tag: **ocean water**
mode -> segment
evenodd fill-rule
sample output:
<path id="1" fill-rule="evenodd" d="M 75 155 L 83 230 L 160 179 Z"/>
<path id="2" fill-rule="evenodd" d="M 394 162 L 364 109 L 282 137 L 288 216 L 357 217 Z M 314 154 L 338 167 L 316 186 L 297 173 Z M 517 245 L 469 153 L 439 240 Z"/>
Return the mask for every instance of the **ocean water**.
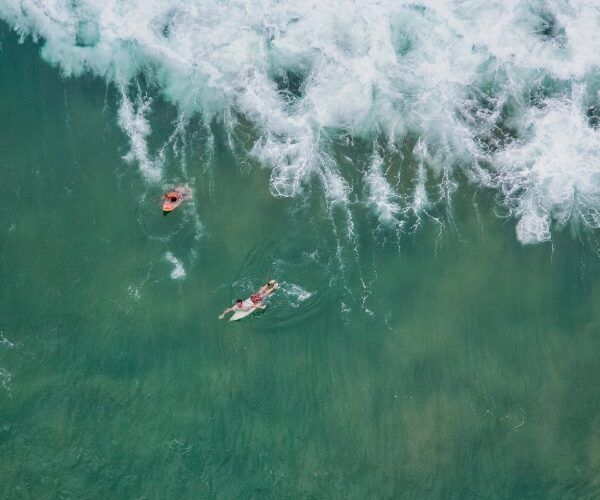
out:
<path id="1" fill-rule="evenodd" d="M 6 195 L 0 210 L 0 497 L 13 498 L 592 498 L 600 495 L 600 271 L 598 233 L 600 222 L 600 34 L 597 2 L 216 2 L 45 2 L 0 0 L 0 180 Z M 219 313 L 237 297 L 246 297 L 269 277 L 282 283 L 266 310 L 234 325 L 217 320 Z M 160 211 L 161 193 L 175 185 L 188 185 L 193 198 L 165 218 Z"/>

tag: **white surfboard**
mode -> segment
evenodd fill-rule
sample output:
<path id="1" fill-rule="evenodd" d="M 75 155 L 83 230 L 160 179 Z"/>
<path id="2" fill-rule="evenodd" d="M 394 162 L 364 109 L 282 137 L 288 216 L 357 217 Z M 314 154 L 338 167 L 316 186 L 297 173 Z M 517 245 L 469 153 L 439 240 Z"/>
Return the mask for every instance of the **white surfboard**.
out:
<path id="1" fill-rule="evenodd" d="M 253 308 L 246 311 L 242 310 L 236 311 L 234 313 L 230 318 L 229 321 L 236 321 L 244 318 L 253 313 L 257 308 Z"/>
<path id="2" fill-rule="evenodd" d="M 233 315 L 230 317 L 229 321 L 236 321 L 244 318 L 248 316 L 257 310 L 258 308 L 257 309 L 256 307 L 245 311 L 241 310 L 235 311 Z M 278 288 L 278 283 L 275 283 L 274 288 L 274 290 Z"/>

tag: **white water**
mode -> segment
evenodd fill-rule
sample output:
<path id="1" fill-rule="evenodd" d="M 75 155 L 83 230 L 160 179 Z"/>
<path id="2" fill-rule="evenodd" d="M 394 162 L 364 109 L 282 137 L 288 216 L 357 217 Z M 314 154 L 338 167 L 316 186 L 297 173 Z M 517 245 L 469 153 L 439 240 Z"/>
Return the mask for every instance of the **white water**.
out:
<path id="1" fill-rule="evenodd" d="M 283 282 L 281 287 L 281 292 L 285 294 L 289 300 L 288 304 L 292 307 L 296 308 L 300 306 L 300 304 L 311 297 L 312 293 L 307 290 L 303 288 L 299 285 L 292 283 Z"/>
<path id="2" fill-rule="evenodd" d="M 149 182 L 158 182 L 163 174 L 160 155 L 152 156 L 146 140 L 152 133 L 149 112 L 152 104 L 135 83 L 141 73 L 161 90 L 162 96 L 179 107 L 180 123 L 193 114 L 199 114 L 206 125 L 217 118 L 234 137 L 240 116 L 253 123 L 258 138 L 246 148 L 271 171 L 271 191 L 278 196 L 298 196 L 313 178 L 323 183 L 329 203 L 351 204 L 350 185 L 334 157 L 335 146 L 350 137 L 371 144 L 375 156 L 381 147 L 396 155 L 408 145 L 416 144 L 405 161 L 410 161 L 412 196 L 399 196 L 398 187 L 375 158 L 358 167 L 365 173 L 360 194 L 381 223 L 401 228 L 410 217 L 413 228 L 431 204 L 450 202 L 460 175 L 475 184 L 496 189 L 510 214 L 517 220 L 517 236 L 524 244 L 550 240 L 552 231 L 564 226 L 598 228 L 600 224 L 600 131 L 594 115 L 600 114 L 600 3 L 596 0 L 501 0 L 428 1 L 381 0 L 333 1 L 307 0 L 274 1 L 146 0 L 123 2 L 115 0 L 0 0 L 0 16 L 20 33 L 42 39 L 42 56 L 70 76 L 89 71 L 115 83 L 122 92 L 119 124 L 128 134 L 131 148 L 125 159 L 136 162 Z M 439 196 L 432 198 L 424 186 L 437 182 Z"/>
<path id="3" fill-rule="evenodd" d="M 170 274 L 170 277 L 175 280 L 179 279 L 183 279 L 186 275 L 185 269 L 181 261 L 174 256 L 172 252 L 168 251 L 164 254 L 165 261 L 166 260 L 174 266 Z"/>
<path id="4" fill-rule="evenodd" d="M 383 159 L 376 152 L 373 156 L 369 171 L 365 177 L 365 181 L 368 191 L 367 202 L 380 222 L 385 225 L 402 225 L 402 221 L 399 218 L 400 214 L 399 197 L 384 175 L 383 166 Z"/>

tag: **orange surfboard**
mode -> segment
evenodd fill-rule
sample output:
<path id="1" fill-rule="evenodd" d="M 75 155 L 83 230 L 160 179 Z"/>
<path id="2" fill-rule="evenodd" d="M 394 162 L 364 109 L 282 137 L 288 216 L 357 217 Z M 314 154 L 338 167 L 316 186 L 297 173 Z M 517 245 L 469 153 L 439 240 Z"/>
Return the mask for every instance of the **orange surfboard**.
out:
<path id="1" fill-rule="evenodd" d="M 164 214 L 168 213 L 172 211 L 176 208 L 185 200 L 185 196 L 182 192 L 173 191 L 166 194 L 165 197 L 162 208 Z"/>

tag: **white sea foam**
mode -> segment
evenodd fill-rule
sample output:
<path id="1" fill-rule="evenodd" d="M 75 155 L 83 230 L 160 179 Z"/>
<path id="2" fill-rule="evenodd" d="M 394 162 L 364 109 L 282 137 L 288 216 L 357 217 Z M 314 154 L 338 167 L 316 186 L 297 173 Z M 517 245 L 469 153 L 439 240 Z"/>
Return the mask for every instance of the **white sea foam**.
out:
<path id="1" fill-rule="evenodd" d="M 153 157 L 146 142 L 151 133 L 151 102 L 135 83 L 138 75 L 160 88 L 164 98 L 177 106 L 182 119 L 198 113 L 206 124 L 217 118 L 233 137 L 240 116 L 252 123 L 258 137 L 248 150 L 272 171 L 270 188 L 275 196 L 299 196 L 313 178 L 323 183 L 329 203 L 351 203 L 351 185 L 335 160 L 335 145 L 348 136 L 374 143 L 383 140 L 392 151 L 415 139 L 412 196 L 401 196 L 378 167 L 364 165 L 367 202 L 379 219 L 401 224 L 407 213 L 419 215 L 433 203 L 450 201 L 460 171 L 475 184 L 496 188 L 517 222 L 517 236 L 524 244 L 549 240 L 552 230 L 570 223 L 595 228 L 600 224 L 600 156 L 596 115 L 600 114 L 600 4 L 595 0 L 564 1 L 480 0 L 453 1 L 359 0 L 355 2 L 308 0 L 229 0 L 133 0 L 127 3 L 114 0 L 0 0 L 0 15 L 22 35 L 43 39 L 42 56 L 70 76 L 90 71 L 116 84 L 122 93 L 119 122 L 131 141 L 127 160 L 135 161 L 148 181 L 159 181 L 163 169 L 160 155 Z M 432 197 L 425 187 L 437 181 L 440 197 Z"/>
<path id="2" fill-rule="evenodd" d="M 173 265 L 173 269 L 170 275 L 171 279 L 183 279 L 186 275 L 186 273 L 182 263 L 169 251 L 164 254 L 164 258 Z"/>
<path id="3" fill-rule="evenodd" d="M 525 129 L 524 139 L 512 143 L 495 155 L 494 162 L 500 185 L 515 215 L 520 218 L 517 228 L 518 239 L 524 243 L 533 243 L 550 240 L 550 229 L 553 221 L 556 227 L 563 227 L 569 222 L 582 223 L 594 228 L 600 228 L 600 221 L 597 210 L 600 204 L 600 132 L 590 127 L 581 112 L 581 97 L 574 96 L 567 99 L 547 99 L 541 109 L 535 108 L 529 110 L 522 123 Z"/>
<path id="4" fill-rule="evenodd" d="M 12 377 L 11 373 L 7 370 L 3 368 L 0 368 L 0 385 L 8 392 L 9 396 L 13 397 L 12 396 L 10 388 Z"/>
<path id="5" fill-rule="evenodd" d="M 151 127 L 145 115 L 148 111 L 151 104 L 150 100 L 140 100 L 136 109 L 124 90 L 123 92 L 121 105 L 119 111 L 119 124 L 126 132 L 130 141 L 130 150 L 123 158 L 128 162 L 137 162 L 141 171 L 146 178 L 151 181 L 159 181 L 161 177 L 161 169 L 159 158 L 154 159 L 150 157 L 146 140 L 151 132 Z"/>
<path id="6" fill-rule="evenodd" d="M 381 223 L 394 225 L 399 223 L 398 217 L 400 212 L 399 201 L 399 197 L 385 177 L 382 169 L 383 159 L 379 154 L 375 153 L 372 160 L 369 170 L 365 177 L 365 181 L 368 191 L 367 204 L 370 205 Z"/>
<path id="7" fill-rule="evenodd" d="M 287 283 L 282 283 L 281 291 L 288 296 L 290 300 L 289 304 L 293 307 L 299 307 L 300 304 L 311 297 L 312 293 L 298 285 L 293 283 Z"/>

